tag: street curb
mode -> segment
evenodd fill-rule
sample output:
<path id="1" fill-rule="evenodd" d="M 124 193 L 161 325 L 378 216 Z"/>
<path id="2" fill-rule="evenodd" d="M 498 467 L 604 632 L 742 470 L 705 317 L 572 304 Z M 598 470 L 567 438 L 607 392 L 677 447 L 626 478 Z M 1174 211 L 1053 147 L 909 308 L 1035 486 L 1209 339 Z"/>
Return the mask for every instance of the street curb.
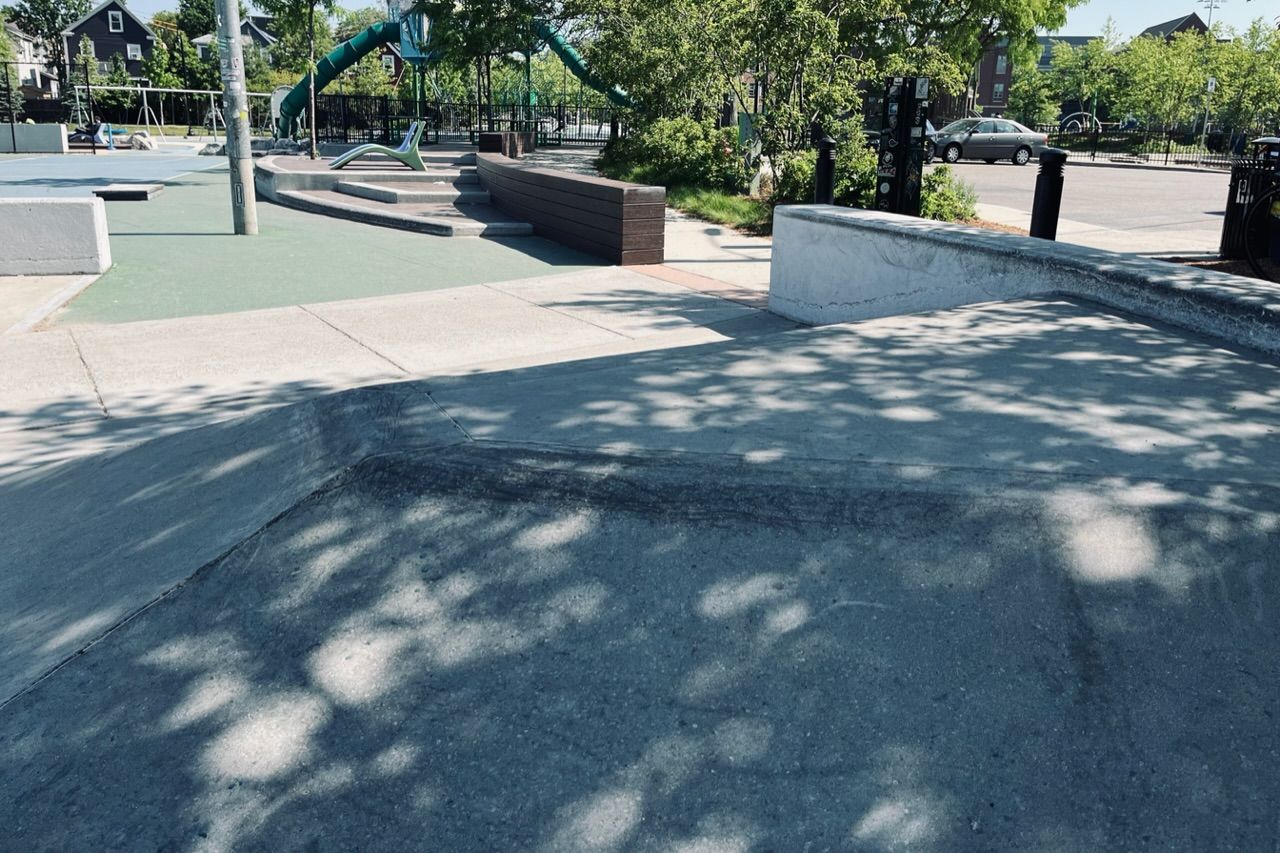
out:
<path id="1" fill-rule="evenodd" d="M 1111 168 L 1137 170 L 1171 172 L 1186 172 L 1204 174 L 1229 174 L 1229 169 L 1210 168 L 1180 165 L 1167 166 L 1148 164 L 1090 160 L 1076 160 L 1069 157 L 1066 163 L 1067 166 L 1082 166 L 1100 168 Z"/>

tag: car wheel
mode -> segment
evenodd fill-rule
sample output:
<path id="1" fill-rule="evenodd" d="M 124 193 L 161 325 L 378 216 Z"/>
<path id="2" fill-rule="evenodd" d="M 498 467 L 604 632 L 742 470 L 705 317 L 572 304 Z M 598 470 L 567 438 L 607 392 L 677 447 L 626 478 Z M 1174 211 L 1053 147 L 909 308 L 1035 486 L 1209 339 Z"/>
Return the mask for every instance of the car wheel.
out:
<path id="1" fill-rule="evenodd" d="M 943 153 L 943 159 L 950 164 L 956 164 L 961 158 L 961 147 L 957 144 L 952 144 L 947 146 Z"/>
<path id="2" fill-rule="evenodd" d="M 1031 152 L 1029 148 L 1022 146 L 1015 151 L 1011 161 L 1016 165 L 1022 166 L 1027 164 L 1031 158 Z"/>
<path id="3" fill-rule="evenodd" d="M 929 142 L 925 144 L 924 155 L 924 163 L 928 164 L 928 163 L 932 162 L 936 155 L 936 144 Z"/>

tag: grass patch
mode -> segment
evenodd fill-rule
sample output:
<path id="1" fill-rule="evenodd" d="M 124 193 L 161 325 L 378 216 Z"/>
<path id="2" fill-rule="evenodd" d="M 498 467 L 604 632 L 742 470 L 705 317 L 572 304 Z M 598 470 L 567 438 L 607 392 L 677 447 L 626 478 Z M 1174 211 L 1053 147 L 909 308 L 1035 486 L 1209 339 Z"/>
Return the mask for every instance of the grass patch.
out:
<path id="1" fill-rule="evenodd" d="M 747 196 L 722 190 L 684 185 L 667 186 L 666 201 L 669 206 L 712 223 L 723 225 L 754 235 L 770 235 L 772 227 L 772 207 L 767 202 Z M 647 168 L 638 166 L 610 168 L 608 164 L 602 162 L 597 164 L 606 177 L 639 184 L 659 185 L 663 184 Z"/>
<path id="2" fill-rule="evenodd" d="M 769 204 L 759 199 L 714 189 L 676 186 L 667 189 L 667 203 L 673 207 L 707 221 L 728 226 L 747 233 L 763 235 L 771 233 L 772 210 Z"/>

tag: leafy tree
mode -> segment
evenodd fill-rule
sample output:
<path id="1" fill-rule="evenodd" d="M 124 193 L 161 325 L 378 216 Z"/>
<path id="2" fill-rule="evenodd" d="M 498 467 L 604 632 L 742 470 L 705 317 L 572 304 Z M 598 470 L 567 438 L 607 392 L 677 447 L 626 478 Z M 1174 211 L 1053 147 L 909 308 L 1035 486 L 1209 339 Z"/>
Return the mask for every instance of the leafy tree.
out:
<path id="1" fill-rule="evenodd" d="M 1118 42 L 1112 21 L 1108 20 L 1101 37 L 1076 46 L 1063 42 L 1054 42 L 1052 48 L 1051 78 L 1053 91 L 1064 101 L 1074 101 L 1080 110 L 1096 115 L 1100 104 L 1108 102 L 1116 81 L 1118 64 L 1116 54 Z"/>
<path id="2" fill-rule="evenodd" d="M 986 50 L 1004 40 L 1014 66 L 1025 66 L 1038 55 L 1037 30 L 1055 31 L 1065 24 L 1067 11 L 1085 0 L 883 0 L 854 3 L 842 16 L 842 33 L 848 44 L 857 45 L 862 55 L 874 61 L 885 73 L 929 74 L 941 90 L 956 94 L 973 82 L 974 71 Z"/>
<path id="3" fill-rule="evenodd" d="M 1047 74 L 1040 72 L 1035 66 L 1030 66 L 1023 70 L 1018 70 L 1010 87 L 1007 104 L 1010 117 L 1024 124 L 1032 126 L 1054 122 L 1059 118 L 1060 104 L 1059 99 L 1055 97 L 1051 80 Z"/>
<path id="4" fill-rule="evenodd" d="M 128 72 L 125 58 L 122 53 L 116 52 L 109 59 L 110 67 L 102 82 L 104 86 L 131 88 L 137 85 Z M 118 88 L 110 88 L 95 92 L 95 101 L 105 109 L 121 110 L 132 106 L 136 100 L 136 91 L 122 91 Z"/>
<path id="5" fill-rule="evenodd" d="M 67 58 L 65 54 L 62 32 L 90 11 L 90 0 L 20 0 L 8 10 L 9 18 L 22 30 L 44 42 L 49 51 L 49 61 L 60 83 L 60 88 L 65 89 L 67 81 Z"/>
<path id="6" fill-rule="evenodd" d="M 92 41 L 86 36 L 82 36 L 69 58 L 71 65 L 71 72 L 63 89 L 63 103 L 70 109 L 74 109 L 78 103 L 84 110 L 88 111 L 87 93 L 76 89 L 79 86 L 100 86 L 105 84 L 105 79 L 98 69 L 98 64 L 93 52 Z M 96 120 L 97 116 L 89 116 L 90 121 Z M 97 107 L 97 95 L 95 91 L 94 98 Z M 73 120 L 78 120 L 79 116 L 73 115 Z"/>
<path id="7" fill-rule="evenodd" d="M 1119 112 L 1136 117 L 1148 125 L 1169 129 L 1190 121 L 1203 112 L 1205 105 L 1204 98 L 1214 39 L 1213 35 L 1183 32 L 1168 40 L 1146 36 L 1134 39 L 1116 57 L 1115 67 L 1123 83 L 1111 92 L 1114 108 Z"/>
<path id="8" fill-rule="evenodd" d="M 141 76 L 147 79 L 152 87 L 163 88 L 180 88 L 183 84 L 183 79 L 172 69 L 170 53 L 163 39 L 158 38 L 152 47 L 150 55 L 145 58 L 141 65 Z"/>
<path id="9" fill-rule="evenodd" d="M 243 52 L 245 84 L 248 91 L 257 92 L 269 92 L 275 85 L 275 76 L 265 50 L 257 45 L 246 42 L 243 46 Z"/>
<path id="10" fill-rule="evenodd" d="M 179 81 L 177 88 L 203 88 L 207 74 L 204 61 L 199 58 L 195 48 L 186 32 L 179 27 L 176 13 L 171 11 L 162 11 L 155 14 L 150 22 L 153 30 L 157 35 L 157 43 L 163 45 L 167 54 L 167 69 L 172 76 Z"/>
<path id="11" fill-rule="evenodd" d="M 360 95 L 378 96 L 390 94 L 393 88 L 391 79 L 382 64 L 380 56 L 372 53 L 363 57 L 343 74 L 342 85 L 343 91 L 349 94 Z"/>
<path id="12" fill-rule="evenodd" d="M 264 12 L 274 16 L 273 25 L 279 40 L 272 48 L 273 63 L 276 68 L 299 76 L 305 74 L 313 67 L 316 60 L 331 50 L 335 43 L 328 16 L 336 6 L 334 0 L 259 0 L 257 7 Z M 314 21 L 314 46 L 311 42 L 312 21 Z"/>
<path id="13" fill-rule="evenodd" d="M 208 34 L 216 33 L 216 9 L 215 0 L 179 0 L 176 22 L 180 29 L 187 34 L 189 40 Z M 240 1 L 238 5 L 240 18 L 243 20 L 247 13 L 246 5 Z"/>
<path id="14" fill-rule="evenodd" d="M 23 110 L 23 94 L 20 87 L 20 81 L 12 65 L 0 65 L 0 71 L 3 75 L 3 81 L 0 81 L 0 121 L 16 121 Z M 0 63 L 15 61 L 16 53 L 7 36 L 4 26 L 4 16 L 0 14 Z"/>
<path id="15" fill-rule="evenodd" d="M 177 25 L 187 36 L 188 40 L 197 38 L 203 35 L 215 33 L 216 29 L 216 10 L 214 0 L 179 0 L 176 21 Z"/>
<path id="16" fill-rule="evenodd" d="M 340 42 L 348 40 L 370 26 L 386 20 L 386 14 L 383 9 L 375 7 L 365 7 L 358 9 L 350 9 L 340 8 L 336 10 L 333 34 L 336 42 Z"/>
<path id="17" fill-rule="evenodd" d="M 1270 126 L 1273 130 L 1280 121 L 1280 30 L 1258 18 L 1242 33 L 1233 33 L 1230 42 L 1216 44 L 1217 59 L 1213 67 L 1219 82 L 1212 102 L 1222 126 L 1247 131 Z"/>

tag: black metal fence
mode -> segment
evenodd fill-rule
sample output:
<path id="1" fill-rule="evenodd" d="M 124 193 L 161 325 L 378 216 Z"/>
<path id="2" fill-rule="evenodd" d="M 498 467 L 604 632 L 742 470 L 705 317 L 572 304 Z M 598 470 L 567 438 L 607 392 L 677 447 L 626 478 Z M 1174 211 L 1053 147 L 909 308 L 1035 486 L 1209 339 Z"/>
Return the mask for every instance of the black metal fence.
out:
<path id="1" fill-rule="evenodd" d="M 569 104 L 527 105 L 502 105 L 427 101 L 420 110 L 428 122 L 428 131 L 424 138 L 434 142 L 463 142 L 474 144 L 478 133 L 489 131 L 535 131 L 540 145 L 568 145 L 601 146 L 608 140 L 619 112 L 612 108 Z M 420 112 L 413 100 L 392 97 L 327 94 L 316 96 L 317 138 L 324 142 L 397 144 Z"/>
<path id="2" fill-rule="evenodd" d="M 1233 160 L 1245 153 L 1249 139 L 1257 137 L 1258 133 L 1216 130 L 1203 135 L 1194 130 L 1152 130 L 1129 128 L 1064 129 L 1056 125 L 1036 126 L 1037 131 L 1047 134 L 1051 146 L 1068 150 L 1077 158 L 1160 165 L 1193 165 L 1213 168 L 1230 169 Z"/>

